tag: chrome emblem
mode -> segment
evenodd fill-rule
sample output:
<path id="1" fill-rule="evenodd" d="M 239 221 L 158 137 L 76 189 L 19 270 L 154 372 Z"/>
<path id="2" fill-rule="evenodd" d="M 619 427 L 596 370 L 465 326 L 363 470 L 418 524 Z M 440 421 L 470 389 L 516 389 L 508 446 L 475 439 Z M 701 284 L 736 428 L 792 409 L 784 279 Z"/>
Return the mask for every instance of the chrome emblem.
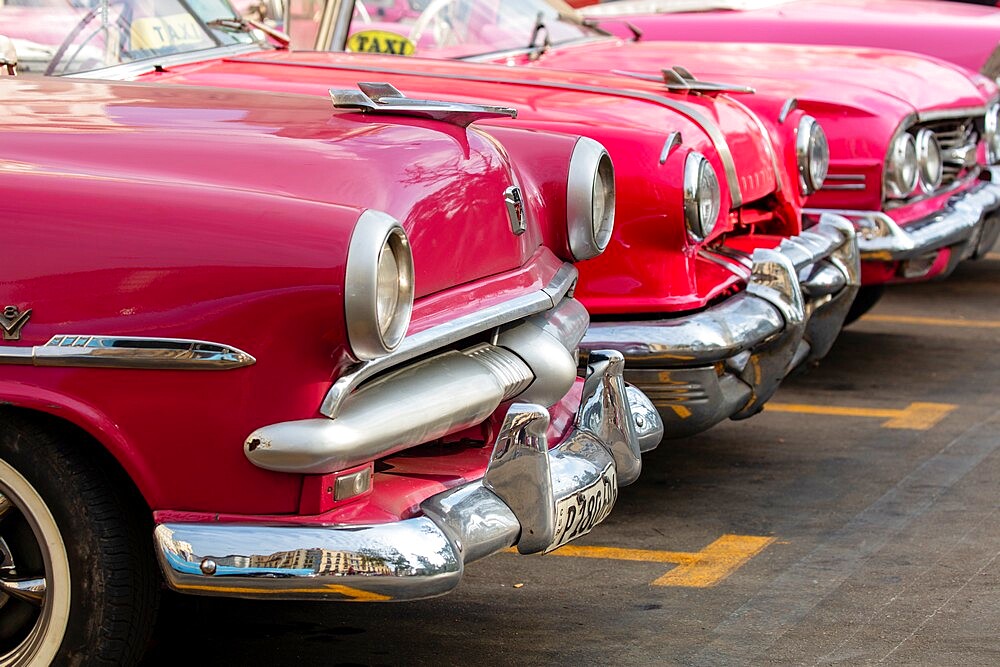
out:
<path id="1" fill-rule="evenodd" d="M 7 305 L 0 314 L 0 327 L 3 333 L 3 340 L 19 340 L 21 336 L 21 331 L 30 318 L 32 310 L 28 309 L 22 313 L 17 306 Z"/>
<path id="2" fill-rule="evenodd" d="M 523 234 L 526 230 L 526 224 L 524 218 L 524 210 L 521 192 L 517 186 L 511 186 L 504 191 L 504 201 L 506 205 L 512 233 L 516 236 Z"/>

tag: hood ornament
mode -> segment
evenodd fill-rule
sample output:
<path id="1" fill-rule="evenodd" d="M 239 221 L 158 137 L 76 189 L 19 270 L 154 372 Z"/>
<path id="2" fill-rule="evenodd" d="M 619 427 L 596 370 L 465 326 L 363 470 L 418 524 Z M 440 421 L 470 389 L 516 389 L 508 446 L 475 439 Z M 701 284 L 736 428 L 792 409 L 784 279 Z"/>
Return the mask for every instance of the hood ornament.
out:
<path id="1" fill-rule="evenodd" d="M 612 70 L 613 74 L 622 75 L 649 81 L 664 83 L 671 92 L 695 92 L 707 94 L 738 93 L 749 94 L 756 93 L 752 87 L 733 84 L 708 82 L 696 79 L 692 73 L 682 66 L 674 66 L 663 69 L 660 76 L 623 70 Z"/>
<path id="2" fill-rule="evenodd" d="M 390 83 L 358 82 L 359 90 L 343 89 L 333 89 L 329 91 L 335 108 L 344 109 L 356 109 L 366 113 L 372 113 L 386 115 L 404 115 L 441 121 L 464 127 L 480 119 L 504 117 L 516 118 L 518 112 L 512 108 L 445 101 L 427 100 L 408 98 Z"/>

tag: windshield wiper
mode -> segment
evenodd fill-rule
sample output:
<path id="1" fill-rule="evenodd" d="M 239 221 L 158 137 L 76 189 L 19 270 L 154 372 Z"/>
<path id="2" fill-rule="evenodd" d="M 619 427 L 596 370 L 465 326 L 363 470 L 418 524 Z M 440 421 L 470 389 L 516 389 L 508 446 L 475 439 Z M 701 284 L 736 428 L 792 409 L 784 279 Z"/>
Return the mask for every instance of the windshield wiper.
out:
<path id="1" fill-rule="evenodd" d="M 530 40 L 528 46 L 533 52 L 531 59 L 534 60 L 542 56 L 552 46 L 549 31 L 545 23 L 543 12 L 538 11 L 533 27 Z M 544 31 L 544 39 L 540 48 L 536 43 L 539 34 Z"/>
<path id="2" fill-rule="evenodd" d="M 207 26 L 218 29 L 227 31 L 249 33 L 255 30 L 259 30 L 275 41 L 279 43 L 282 47 L 286 47 L 290 45 L 291 40 L 288 34 L 264 23 L 254 19 L 240 18 L 235 17 L 231 18 L 222 18 L 211 20 L 206 22 Z"/>

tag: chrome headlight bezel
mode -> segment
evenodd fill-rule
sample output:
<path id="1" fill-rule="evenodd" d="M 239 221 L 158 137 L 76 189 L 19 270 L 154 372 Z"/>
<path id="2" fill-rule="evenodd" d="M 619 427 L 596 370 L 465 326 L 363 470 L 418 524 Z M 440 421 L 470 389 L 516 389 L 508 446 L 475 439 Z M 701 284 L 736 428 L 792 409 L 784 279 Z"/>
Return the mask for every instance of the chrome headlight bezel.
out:
<path id="1" fill-rule="evenodd" d="M 919 169 L 915 138 L 907 132 L 900 132 L 893 140 L 886 158 L 884 183 L 887 197 L 895 199 L 904 199 L 910 196 L 917 188 L 919 181 Z"/>
<path id="2" fill-rule="evenodd" d="M 984 132 L 983 137 L 986 143 L 987 160 L 989 164 L 995 164 L 1000 163 L 1000 101 L 994 101 L 987 108 L 984 120 Z"/>
<path id="3" fill-rule="evenodd" d="M 828 139 L 822 127 L 813 117 L 806 115 L 800 119 L 796 139 L 796 152 L 800 189 L 804 196 L 808 196 L 821 188 L 829 172 L 830 154 Z"/>
<path id="4" fill-rule="evenodd" d="M 721 213 L 721 192 L 718 177 L 715 170 L 705 156 L 700 153 L 692 151 L 686 157 L 683 176 L 683 197 L 685 222 L 690 233 L 696 240 L 701 241 L 708 237 L 714 229 Z"/>
<path id="5" fill-rule="evenodd" d="M 944 164 L 940 146 L 932 130 L 924 128 L 917 132 L 915 142 L 918 171 L 918 178 L 921 190 L 927 194 L 933 193 L 942 184 Z"/>
<path id="6" fill-rule="evenodd" d="M 412 254 L 407 236 L 399 222 L 381 211 L 367 210 L 359 218 L 351 238 L 345 272 L 345 317 L 348 339 L 352 353 L 359 360 L 375 359 L 395 350 L 403 340 L 409 325 L 414 299 L 414 271 Z M 384 312 L 386 302 L 390 304 L 391 312 Z M 394 287 L 386 282 L 394 283 L 395 295 L 389 294 Z"/>
<path id="7" fill-rule="evenodd" d="M 575 260 L 580 261 L 598 256 L 607 248 L 613 231 L 615 211 L 615 180 L 613 164 L 607 151 L 602 144 L 590 138 L 582 137 L 576 142 L 571 156 L 567 180 L 567 237 L 570 251 Z"/>

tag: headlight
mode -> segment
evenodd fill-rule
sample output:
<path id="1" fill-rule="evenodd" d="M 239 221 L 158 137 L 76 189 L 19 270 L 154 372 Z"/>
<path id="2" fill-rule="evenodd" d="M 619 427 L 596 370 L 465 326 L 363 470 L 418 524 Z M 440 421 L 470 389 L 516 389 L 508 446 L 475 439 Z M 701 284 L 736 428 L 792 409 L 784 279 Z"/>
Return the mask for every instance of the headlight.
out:
<path id="1" fill-rule="evenodd" d="M 918 170 L 916 144 L 913 136 L 904 132 L 899 134 L 890 147 L 886 162 L 885 181 L 887 196 L 894 198 L 906 198 L 913 192 L 917 185 L 918 177 Z"/>
<path id="2" fill-rule="evenodd" d="M 348 337 L 353 354 L 360 360 L 369 360 L 382 356 L 394 350 L 401 342 L 407 330 L 412 310 L 414 289 L 413 280 L 414 273 L 412 255 L 405 231 L 393 217 L 379 211 L 369 210 L 360 215 L 351 239 L 346 269 L 345 312 Z"/>
<path id="3" fill-rule="evenodd" d="M 721 199 L 718 179 L 714 169 L 702 153 L 692 152 L 687 155 L 684 169 L 683 188 L 685 221 L 690 232 L 696 239 L 703 240 L 710 235 L 716 224 L 720 213 Z"/>
<path id="4" fill-rule="evenodd" d="M 801 190 L 804 195 L 808 196 L 822 187 L 828 173 L 830 158 L 829 145 L 824 131 L 817 121 L 810 116 L 803 116 L 799 124 L 796 142 L 796 150 Z"/>
<path id="5" fill-rule="evenodd" d="M 615 186 L 613 165 L 605 148 L 597 141 L 583 137 L 576 142 L 570 161 L 567 189 L 567 227 L 570 250 L 575 260 L 585 260 L 601 254 L 607 247 L 613 230 L 615 209 Z"/>
<path id="6" fill-rule="evenodd" d="M 926 128 L 920 130 L 916 136 L 915 143 L 920 185 L 924 193 L 932 193 L 940 186 L 943 174 L 943 164 L 940 147 L 932 131 Z"/>
<path id="7" fill-rule="evenodd" d="M 1000 162 L 1000 102 L 995 102 L 988 107 L 985 118 L 984 137 L 987 148 L 987 159 L 990 164 L 995 164 Z"/>

